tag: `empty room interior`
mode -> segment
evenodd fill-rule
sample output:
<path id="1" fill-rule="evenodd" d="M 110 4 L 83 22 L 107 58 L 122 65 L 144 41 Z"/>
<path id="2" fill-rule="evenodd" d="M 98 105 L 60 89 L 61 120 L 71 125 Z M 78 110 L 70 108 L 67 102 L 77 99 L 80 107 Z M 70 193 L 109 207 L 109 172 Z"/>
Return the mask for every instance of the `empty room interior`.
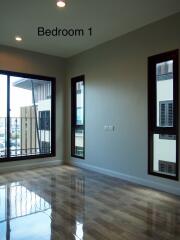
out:
<path id="1" fill-rule="evenodd" d="M 29 1 L 17 0 L 12 1 L 0 0 L 0 240 L 176 240 L 180 240 L 180 175 L 179 152 L 180 146 L 179 137 L 180 113 L 179 108 L 180 28 L 180 0 L 34 0 Z"/>

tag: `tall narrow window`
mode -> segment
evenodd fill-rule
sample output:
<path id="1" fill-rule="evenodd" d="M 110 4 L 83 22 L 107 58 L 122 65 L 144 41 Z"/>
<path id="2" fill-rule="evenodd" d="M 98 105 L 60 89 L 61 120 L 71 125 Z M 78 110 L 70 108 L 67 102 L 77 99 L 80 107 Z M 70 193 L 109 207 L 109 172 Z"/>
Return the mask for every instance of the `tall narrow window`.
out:
<path id="1" fill-rule="evenodd" d="M 53 156 L 55 155 L 55 95 L 54 97 L 55 89 L 55 79 L 51 78 L 19 73 L 0 71 L 0 161 L 17 160 L 31 158 Z"/>
<path id="2" fill-rule="evenodd" d="M 71 108 L 72 115 L 71 120 L 71 155 L 74 157 L 80 158 L 84 159 L 85 153 L 85 109 L 84 102 L 85 104 L 84 87 L 84 76 L 80 76 L 78 77 L 72 78 L 71 87 L 71 103 L 72 101 Z"/>
<path id="3" fill-rule="evenodd" d="M 176 180 L 178 180 L 178 163 L 179 165 L 178 156 L 178 54 L 179 54 L 178 50 L 169 52 L 151 57 L 149 57 L 148 62 L 148 77 L 149 75 L 148 84 L 148 99 L 149 105 L 148 114 L 149 124 L 148 122 L 149 130 L 149 170 L 148 168 L 149 174 L 160 176 Z"/>

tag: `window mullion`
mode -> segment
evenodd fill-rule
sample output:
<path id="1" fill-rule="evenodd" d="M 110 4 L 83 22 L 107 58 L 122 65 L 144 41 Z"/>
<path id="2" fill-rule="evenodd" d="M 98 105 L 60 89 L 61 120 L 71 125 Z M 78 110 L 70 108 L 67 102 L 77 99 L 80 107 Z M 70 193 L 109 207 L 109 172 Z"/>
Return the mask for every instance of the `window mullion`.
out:
<path id="1" fill-rule="evenodd" d="M 7 75 L 7 130 L 6 128 L 7 133 L 6 131 L 7 136 L 7 140 L 6 144 L 7 148 L 7 158 L 11 157 L 10 156 L 10 120 L 11 122 L 10 117 L 10 75 Z"/>

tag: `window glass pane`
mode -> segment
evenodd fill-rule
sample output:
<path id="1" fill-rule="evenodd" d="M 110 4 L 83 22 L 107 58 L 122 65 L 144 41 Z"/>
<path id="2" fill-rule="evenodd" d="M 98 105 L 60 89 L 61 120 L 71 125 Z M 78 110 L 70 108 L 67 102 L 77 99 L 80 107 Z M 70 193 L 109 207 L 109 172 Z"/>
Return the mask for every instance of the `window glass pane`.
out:
<path id="1" fill-rule="evenodd" d="M 154 150 L 153 163 L 154 172 L 162 173 L 168 175 L 172 176 L 176 176 L 176 136 L 174 135 L 154 134 L 153 139 L 153 146 Z"/>
<path id="2" fill-rule="evenodd" d="M 7 76 L 5 75 L 0 75 L 0 158 L 5 157 L 6 157 L 7 151 L 6 145 L 7 141 L 7 136 L 6 132 L 7 124 Z"/>
<path id="3" fill-rule="evenodd" d="M 79 125 L 83 125 L 84 123 L 84 88 L 83 81 L 80 81 L 76 83 L 76 124 Z"/>
<path id="4" fill-rule="evenodd" d="M 75 155 L 82 157 L 84 156 L 84 130 L 78 129 L 76 129 L 75 132 Z"/>
<path id="5" fill-rule="evenodd" d="M 172 61 L 168 61 L 156 64 L 156 92 L 157 96 L 156 105 L 156 111 L 157 115 L 156 124 L 159 127 L 173 127 L 173 61 L 171 60 Z"/>
<path id="6" fill-rule="evenodd" d="M 18 77 L 10 77 L 10 136 L 10 152 L 11 156 L 19 156 L 41 154 L 45 154 L 51 153 L 51 94 L 51 82 L 47 81 Z"/>
<path id="7" fill-rule="evenodd" d="M 72 109 L 71 128 L 72 137 L 71 146 L 71 153 L 73 157 L 77 157 L 84 158 L 85 156 L 85 145 L 84 141 L 85 137 L 85 124 L 84 113 L 85 109 L 84 102 L 85 95 L 84 84 L 84 76 L 79 76 L 72 79 L 71 88 L 72 86 L 72 94 L 71 98 L 72 100 L 71 111 Z"/>

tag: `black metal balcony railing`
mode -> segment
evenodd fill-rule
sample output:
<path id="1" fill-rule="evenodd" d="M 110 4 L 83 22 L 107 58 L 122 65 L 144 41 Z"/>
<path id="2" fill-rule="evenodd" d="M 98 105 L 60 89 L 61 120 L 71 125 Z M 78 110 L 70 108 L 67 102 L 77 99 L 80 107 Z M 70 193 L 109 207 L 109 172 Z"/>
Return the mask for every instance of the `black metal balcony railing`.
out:
<path id="1" fill-rule="evenodd" d="M 9 119 L 0 117 L 0 158 L 4 158 L 8 156 L 8 154 L 12 157 L 23 156 L 43 154 L 51 154 L 51 139 L 50 118 L 39 118 L 37 119 L 33 117 L 13 117 Z M 9 120 L 9 129 L 8 126 L 8 122 Z"/>

